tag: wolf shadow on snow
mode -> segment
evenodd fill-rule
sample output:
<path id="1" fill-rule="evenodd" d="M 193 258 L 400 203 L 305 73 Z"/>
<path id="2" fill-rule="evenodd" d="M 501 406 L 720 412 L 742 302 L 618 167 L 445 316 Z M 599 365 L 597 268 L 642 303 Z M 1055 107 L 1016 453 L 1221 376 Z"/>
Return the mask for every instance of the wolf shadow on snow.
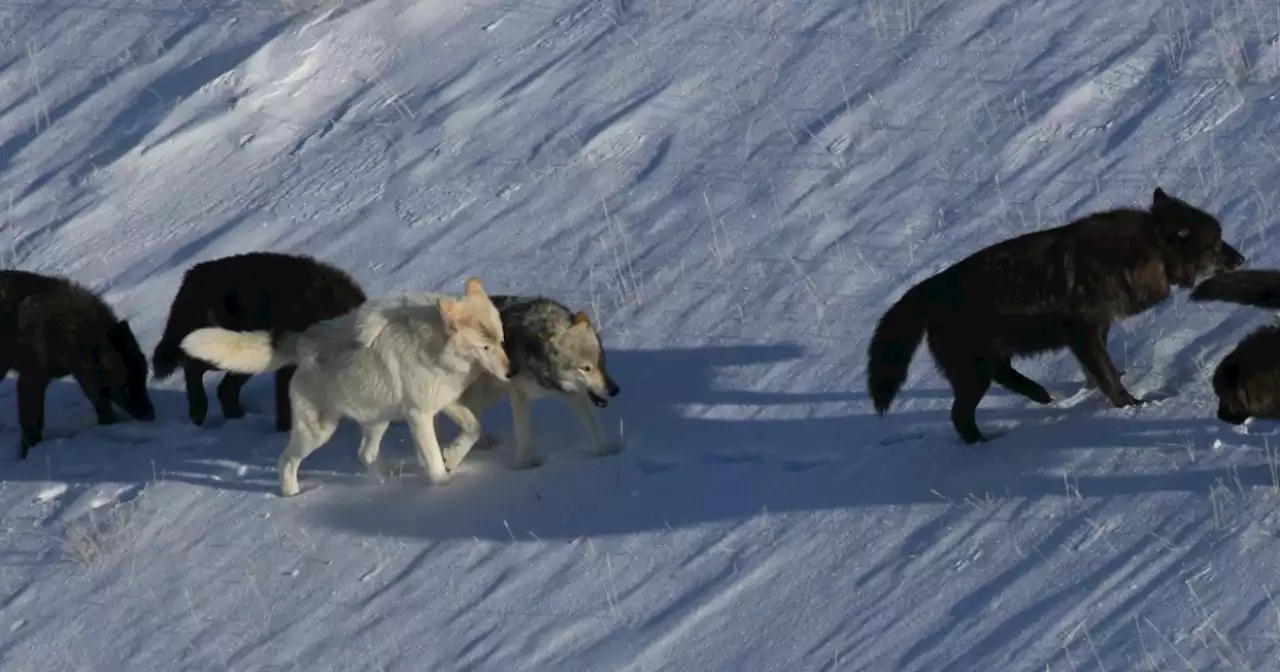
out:
<path id="1" fill-rule="evenodd" d="M 1203 418 L 1152 421 L 1091 415 L 1106 404 L 1096 398 L 1076 408 L 1052 410 L 1028 404 L 987 410 L 996 423 L 1019 422 L 1016 440 L 999 439 L 979 449 L 966 449 L 950 431 L 947 410 L 900 411 L 894 424 L 872 415 L 863 392 L 779 393 L 719 389 L 716 380 L 722 368 L 799 359 L 805 352 L 796 344 L 657 350 L 610 350 L 610 372 L 628 392 L 599 416 L 612 436 L 621 417 L 628 446 L 619 456 L 591 457 L 586 434 L 562 403 L 551 398 L 534 405 L 533 434 L 548 461 L 535 470 L 511 470 L 509 406 L 502 401 L 484 414 L 484 423 L 504 442 L 497 448 L 472 453 L 450 486 L 430 488 L 413 465 L 408 429 L 394 423 L 384 441 L 384 456 L 410 464 L 402 479 L 380 483 L 365 472 L 357 457 L 358 427 L 344 422 L 332 442 L 309 459 L 309 478 L 330 492 L 270 506 L 291 506 L 310 524 L 361 534 L 437 539 L 476 537 L 503 541 L 530 531 L 543 539 L 640 532 L 741 520 L 760 514 L 919 503 L 940 503 L 939 492 L 961 502 L 968 494 L 1036 498 L 1063 496 L 1063 478 L 1052 471 L 1066 450 L 1133 445 L 1184 454 L 1183 441 L 1202 448 L 1226 430 L 1207 410 Z M 49 391 L 50 424 L 46 457 L 0 466 L 0 477 L 10 481 L 73 480 L 80 484 L 174 481 L 233 491 L 275 493 L 276 461 L 288 437 L 274 429 L 272 379 L 258 378 L 243 387 L 247 417 L 229 422 L 213 415 L 203 429 L 189 424 L 183 391 L 152 388 L 158 419 L 153 424 L 92 425 L 92 411 L 73 382 L 55 381 Z M 1247 487 L 1272 485 L 1270 470 L 1265 466 L 1172 471 L 1166 474 L 1086 476 L 1071 480 L 1088 497 L 1167 491 L 1206 493 L 1218 479 L 1238 479 Z M 854 408 L 831 416 L 758 419 L 687 417 L 685 406 L 756 405 L 765 410 L 824 403 Z M 17 443 L 12 378 L 0 383 L 0 442 Z M 935 399 L 950 396 L 946 389 L 905 390 L 904 399 Z M 924 436 L 897 442 L 892 426 L 925 427 Z"/>

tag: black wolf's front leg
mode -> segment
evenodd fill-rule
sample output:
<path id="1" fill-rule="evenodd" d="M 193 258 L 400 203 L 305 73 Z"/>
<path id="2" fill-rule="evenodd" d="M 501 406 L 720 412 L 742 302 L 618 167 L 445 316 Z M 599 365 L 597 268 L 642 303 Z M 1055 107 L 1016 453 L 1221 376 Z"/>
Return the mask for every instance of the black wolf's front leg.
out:
<path id="1" fill-rule="evenodd" d="M 99 424 L 105 425 L 115 423 L 117 419 L 115 411 L 111 402 L 104 389 L 84 378 L 77 376 L 76 380 L 85 396 L 92 404 Z"/>
<path id="2" fill-rule="evenodd" d="M 42 440 L 45 395 L 49 381 L 45 375 L 37 372 L 20 372 L 16 383 L 18 412 L 21 431 L 21 446 L 20 459 L 26 459 L 30 448 Z"/>
<path id="3" fill-rule="evenodd" d="M 1085 322 L 1078 322 L 1070 326 L 1070 338 L 1069 347 L 1087 373 L 1097 384 L 1103 393 L 1115 407 L 1136 405 L 1140 403 L 1123 385 L 1120 375 L 1106 349 L 1106 335 L 1109 330 L 1109 324 L 1100 324 Z"/>

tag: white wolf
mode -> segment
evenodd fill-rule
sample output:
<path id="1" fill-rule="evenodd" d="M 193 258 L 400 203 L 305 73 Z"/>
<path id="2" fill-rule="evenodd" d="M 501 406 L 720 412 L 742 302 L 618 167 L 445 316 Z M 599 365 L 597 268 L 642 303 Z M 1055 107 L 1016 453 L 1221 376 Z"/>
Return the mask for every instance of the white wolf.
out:
<path id="1" fill-rule="evenodd" d="M 363 432 L 358 455 L 368 467 L 376 461 L 382 436 L 391 421 L 407 420 L 416 445 L 418 461 L 432 484 L 443 484 L 481 435 L 479 422 L 468 408 L 457 402 L 462 392 L 475 381 L 489 375 L 506 381 L 511 367 L 503 346 L 503 331 L 499 314 L 477 278 L 467 280 L 464 295 L 420 294 L 369 301 L 347 314 L 314 324 L 301 333 L 237 332 L 216 328 L 197 329 L 184 338 L 180 346 L 189 355 L 228 371 L 253 375 L 296 363 L 298 367 L 289 387 L 292 416 L 291 436 L 278 464 L 282 496 L 298 494 L 297 470 L 304 458 L 329 440 L 343 416 L 360 422 Z M 462 429 L 458 437 L 442 453 L 433 423 L 441 411 Z"/>

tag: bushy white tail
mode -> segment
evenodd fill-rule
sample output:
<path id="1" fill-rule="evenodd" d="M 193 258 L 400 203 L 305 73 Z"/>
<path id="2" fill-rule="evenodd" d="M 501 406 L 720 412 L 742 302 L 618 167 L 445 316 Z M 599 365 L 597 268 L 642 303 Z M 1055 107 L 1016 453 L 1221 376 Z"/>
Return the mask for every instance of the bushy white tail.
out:
<path id="1" fill-rule="evenodd" d="M 189 356 L 205 361 L 224 371 L 246 374 L 254 374 L 278 369 L 295 363 L 292 344 L 294 339 L 287 336 L 281 340 L 280 348 L 274 347 L 270 333 L 265 331 L 239 332 L 218 328 L 202 328 L 191 332 L 181 341 L 181 348 Z"/>

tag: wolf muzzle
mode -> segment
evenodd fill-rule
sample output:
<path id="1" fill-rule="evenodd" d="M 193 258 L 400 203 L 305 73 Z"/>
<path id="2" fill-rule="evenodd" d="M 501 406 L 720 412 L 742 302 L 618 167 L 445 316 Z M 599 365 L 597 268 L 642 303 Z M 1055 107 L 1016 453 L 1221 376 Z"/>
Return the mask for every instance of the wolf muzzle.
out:
<path id="1" fill-rule="evenodd" d="M 1222 243 L 1218 261 L 1224 270 L 1234 270 L 1244 265 L 1245 259 L 1241 253 L 1229 244 L 1224 241 Z"/>
<path id="2" fill-rule="evenodd" d="M 607 399 L 596 394 L 592 391 L 588 389 L 587 393 L 589 398 L 595 406 L 602 408 L 607 407 L 609 403 Z M 620 387 L 610 378 L 606 376 L 605 379 L 606 387 L 606 391 L 609 397 L 617 396 L 620 392 Z"/>

